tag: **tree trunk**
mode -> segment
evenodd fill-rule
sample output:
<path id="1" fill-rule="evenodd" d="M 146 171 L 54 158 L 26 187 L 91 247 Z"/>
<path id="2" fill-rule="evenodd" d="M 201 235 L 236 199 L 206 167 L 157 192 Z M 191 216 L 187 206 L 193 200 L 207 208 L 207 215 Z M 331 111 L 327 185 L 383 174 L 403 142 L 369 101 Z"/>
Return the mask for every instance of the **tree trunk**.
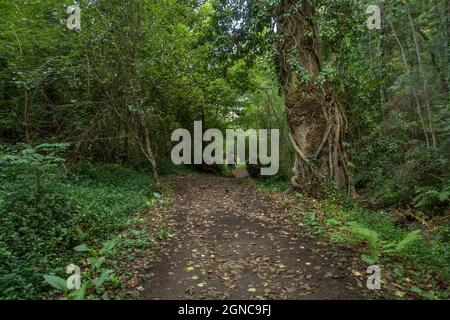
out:
<path id="1" fill-rule="evenodd" d="M 352 196 L 356 193 L 347 169 L 347 155 L 343 145 L 346 123 L 345 115 L 337 99 L 336 92 L 329 82 L 320 83 L 316 80 L 323 66 L 323 59 L 321 49 L 319 44 L 317 28 L 314 24 L 313 19 L 316 13 L 316 9 L 312 1 L 284 0 L 277 8 L 277 24 L 281 39 L 278 46 L 278 64 L 280 79 L 283 86 L 287 117 L 290 134 L 296 153 L 296 158 L 292 183 L 294 187 L 314 196 L 321 195 L 324 178 L 328 178 L 339 188 L 345 189 Z"/>
<path id="2" fill-rule="evenodd" d="M 432 141 L 432 146 L 435 147 L 437 146 L 437 137 L 434 128 L 432 117 L 432 100 L 429 86 L 427 76 L 424 69 L 422 61 L 421 52 L 414 23 L 413 19 L 410 12 L 407 7 L 407 13 L 415 46 L 416 52 L 419 68 L 419 72 L 421 76 L 423 81 L 425 100 L 426 104 L 430 130 Z"/>
<path id="3" fill-rule="evenodd" d="M 111 92 L 107 89 L 106 95 L 109 99 L 114 111 L 118 117 L 127 127 L 130 133 L 135 139 L 139 146 L 143 154 L 147 159 L 150 163 L 153 175 L 156 190 L 161 192 L 160 178 L 158 172 L 156 158 L 151 146 L 151 140 L 150 131 L 144 115 L 142 110 L 142 106 L 140 106 L 139 110 L 131 113 L 127 111 L 127 115 L 125 116 L 120 112 L 120 108 L 114 108 L 114 102 L 115 100 Z M 139 130 L 139 124 L 143 132 L 143 140 L 140 128 Z"/>
<path id="4" fill-rule="evenodd" d="M 140 116 L 141 125 L 144 131 L 144 141 L 143 145 L 145 146 L 143 149 L 145 155 L 149 161 L 151 165 L 153 176 L 155 182 L 155 186 L 157 191 L 161 191 L 161 187 L 160 182 L 157 166 L 156 158 L 151 146 L 150 132 L 148 128 L 148 126 L 143 115 L 141 113 Z"/>
<path id="5" fill-rule="evenodd" d="M 427 147 L 430 147 L 430 142 L 422 113 L 422 109 L 417 91 L 413 84 L 410 84 L 411 88 L 415 103 L 416 103 L 416 111 L 419 118 L 424 136 L 426 141 Z M 392 23 L 387 19 L 389 26 L 390 24 L 391 31 L 400 49 L 401 54 L 402 58 L 406 71 L 409 83 L 411 80 L 411 68 L 410 68 L 407 60 L 406 53 L 404 47 L 401 42 Z"/>

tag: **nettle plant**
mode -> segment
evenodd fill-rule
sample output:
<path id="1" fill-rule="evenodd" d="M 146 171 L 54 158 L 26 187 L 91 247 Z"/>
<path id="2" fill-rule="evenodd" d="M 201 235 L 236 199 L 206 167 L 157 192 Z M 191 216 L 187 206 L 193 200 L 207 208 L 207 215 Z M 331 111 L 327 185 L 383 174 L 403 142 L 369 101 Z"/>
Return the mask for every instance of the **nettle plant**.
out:
<path id="1" fill-rule="evenodd" d="M 77 268 L 73 263 L 67 267 L 67 273 L 72 274 L 66 279 L 53 275 L 45 275 L 44 278 L 47 283 L 59 291 L 64 294 L 63 300 L 77 300 L 92 299 L 104 293 L 108 284 L 114 287 L 119 286 L 120 282 L 119 278 L 115 274 L 113 269 L 107 267 L 106 260 L 108 253 L 110 255 L 116 244 L 117 239 L 106 241 L 99 251 L 90 248 L 84 244 L 74 247 L 75 252 L 85 252 L 90 255 L 86 260 L 86 268 L 77 278 L 77 274 L 73 274 Z"/>

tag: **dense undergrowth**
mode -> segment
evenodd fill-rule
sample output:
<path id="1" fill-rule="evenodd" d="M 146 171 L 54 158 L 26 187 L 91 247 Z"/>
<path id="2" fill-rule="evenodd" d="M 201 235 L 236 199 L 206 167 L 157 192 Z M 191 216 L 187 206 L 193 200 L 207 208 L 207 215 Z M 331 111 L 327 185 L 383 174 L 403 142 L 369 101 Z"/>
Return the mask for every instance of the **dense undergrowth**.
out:
<path id="1" fill-rule="evenodd" d="M 358 253 L 362 263 L 368 266 L 376 264 L 381 266 L 383 277 L 383 287 L 379 294 L 384 297 L 395 298 L 448 299 L 450 292 L 450 245 L 448 237 L 450 230 L 450 221 L 443 216 L 444 222 L 435 223 L 431 220 L 422 221 L 406 220 L 399 220 L 396 211 L 368 210 L 340 193 L 330 189 L 324 201 L 317 201 L 304 196 L 300 193 L 296 193 L 293 197 L 284 196 L 282 201 L 291 207 L 294 216 L 299 222 L 299 226 L 310 229 L 314 234 L 326 237 L 331 244 L 351 247 Z M 274 179 L 264 180 L 260 179 L 255 182 L 262 189 L 271 192 L 279 192 L 284 191 L 288 188 L 282 181 Z"/>
<path id="2" fill-rule="evenodd" d="M 148 174 L 134 171 L 117 165 L 79 163 L 68 169 L 63 169 L 64 160 L 60 155 L 66 146 L 62 145 L 43 145 L 33 148 L 23 145 L 7 149 L 3 147 L 0 154 L 0 299 L 15 299 L 41 298 L 46 296 L 50 288 L 44 281 L 43 275 L 51 273 L 64 274 L 67 264 L 80 262 L 86 255 L 73 251 L 74 247 L 83 243 L 97 248 L 105 241 L 113 237 L 130 224 L 134 213 L 152 205 L 154 186 Z"/>

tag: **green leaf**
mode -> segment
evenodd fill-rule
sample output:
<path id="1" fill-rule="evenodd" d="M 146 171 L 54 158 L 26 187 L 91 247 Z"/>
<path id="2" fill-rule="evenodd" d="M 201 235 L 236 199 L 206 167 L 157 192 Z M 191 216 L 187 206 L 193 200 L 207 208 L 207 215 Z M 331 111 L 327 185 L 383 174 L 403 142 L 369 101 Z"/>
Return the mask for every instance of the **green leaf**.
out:
<path id="1" fill-rule="evenodd" d="M 340 225 L 340 222 L 338 220 L 331 218 L 327 220 L 326 223 L 331 226 L 336 226 Z"/>
<path id="2" fill-rule="evenodd" d="M 44 278 L 46 282 L 56 289 L 61 291 L 65 292 L 68 290 L 66 280 L 60 277 L 52 275 L 44 275 Z"/>
<path id="3" fill-rule="evenodd" d="M 100 269 L 100 268 L 104 262 L 105 261 L 105 257 L 103 256 L 101 257 L 100 257 L 95 261 L 94 266 L 97 270 Z"/>
<path id="4" fill-rule="evenodd" d="M 423 295 L 424 298 L 428 300 L 433 300 L 437 299 L 436 292 L 432 291 L 429 291 L 424 294 Z"/>
<path id="5" fill-rule="evenodd" d="M 421 289 L 416 286 L 411 286 L 410 290 L 411 292 L 416 294 L 421 295 L 423 291 L 421 290 L 423 289 Z"/>
<path id="6" fill-rule="evenodd" d="M 77 245 L 79 246 L 74 247 L 74 250 L 77 252 L 87 252 L 89 251 L 89 247 L 88 249 L 87 245 L 83 244 L 81 245 Z"/>
<path id="7" fill-rule="evenodd" d="M 439 198 L 440 202 L 445 202 L 449 200 L 450 195 L 450 191 L 446 190 L 448 191 L 444 191 L 440 193 Z"/>
<path id="8" fill-rule="evenodd" d="M 403 298 L 405 295 L 405 293 L 401 291 L 397 290 L 396 290 L 394 294 L 396 297 Z"/>
<path id="9" fill-rule="evenodd" d="M 86 291 L 87 287 L 87 283 L 84 283 L 81 287 L 74 292 L 74 300 L 84 300 L 85 298 Z"/>
<path id="10" fill-rule="evenodd" d="M 403 250 L 417 240 L 420 239 L 420 230 L 415 230 L 406 235 L 404 239 L 397 244 L 396 249 L 397 251 L 401 251 Z"/>
<path id="11" fill-rule="evenodd" d="M 350 230 L 355 236 L 361 240 L 364 240 L 368 242 L 370 255 L 375 258 L 376 257 L 377 257 L 380 251 L 379 235 L 376 231 L 369 229 L 359 224 L 354 222 L 350 222 L 348 225 Z"/>
<path id="12" fill-rule="evenodd" d="M 107 281 L 111 279 L 111 275 L 113 275 L 113 270 L 111 269 L 105 269 L 107 270 L 103 270 L 99 277 L 97 278 L 93 281 L 94 285 L 96 288 L 97 289 L 101 288 L 105 281 Z"/>
<path id="13" fill-rule="evenodd" d="M 101 254 L 110 253 L 111 251 L 115 246 L 117 242 L 117 240 L 116 239 L 112 239 L 110 240 L 105 242 L 103 245 L 102 249 L 100 251 Z"/>
<path id="14" fill-rule="evenodd" d="M 403 268 L 401 267 L 396 267 L 394 270 L 394 272 L 397 276 L 402 277 L 404 276 L 405 272 Z"/>
<path id="15" fill-rule="evenodd" d="M 92 257 L 97 257 L 99 255 L 97 251 L 95 250 L 89 250 L 89 255 Z"/>
<path id="16" fill-rule="evenodd" d="M 372 257 L 368 255 L 362 255 L 361 257 L 362 261 L 363 261 L 369 264 L 370 265 L 371 265 L 375 264 L 378 260 L 378 258 L 376 257 Z"/>

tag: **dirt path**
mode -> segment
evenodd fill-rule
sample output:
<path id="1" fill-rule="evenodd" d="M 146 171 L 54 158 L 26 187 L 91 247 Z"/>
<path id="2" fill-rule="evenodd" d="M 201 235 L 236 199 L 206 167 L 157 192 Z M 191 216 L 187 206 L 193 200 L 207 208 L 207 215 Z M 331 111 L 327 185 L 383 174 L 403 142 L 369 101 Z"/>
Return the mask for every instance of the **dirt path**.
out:
<path id="1" fill-rule="evenodd" d="M 157 259 L 152 261 L 141 277 L 140 299 L 362 299 L 364 291 L 357 286 L 357 281 L 352 277 L 348 262 L 351 256 L 344 250 L 326 244 L 302 231 L 290 217 L 286 209 L 269 196 L 258 190 L 246 180 L 205 175 L 167 177 L 174 193 L 173 202 L 166 209 L 172 221 L 171 226 L 177 232 L 157 253 Z"/>

